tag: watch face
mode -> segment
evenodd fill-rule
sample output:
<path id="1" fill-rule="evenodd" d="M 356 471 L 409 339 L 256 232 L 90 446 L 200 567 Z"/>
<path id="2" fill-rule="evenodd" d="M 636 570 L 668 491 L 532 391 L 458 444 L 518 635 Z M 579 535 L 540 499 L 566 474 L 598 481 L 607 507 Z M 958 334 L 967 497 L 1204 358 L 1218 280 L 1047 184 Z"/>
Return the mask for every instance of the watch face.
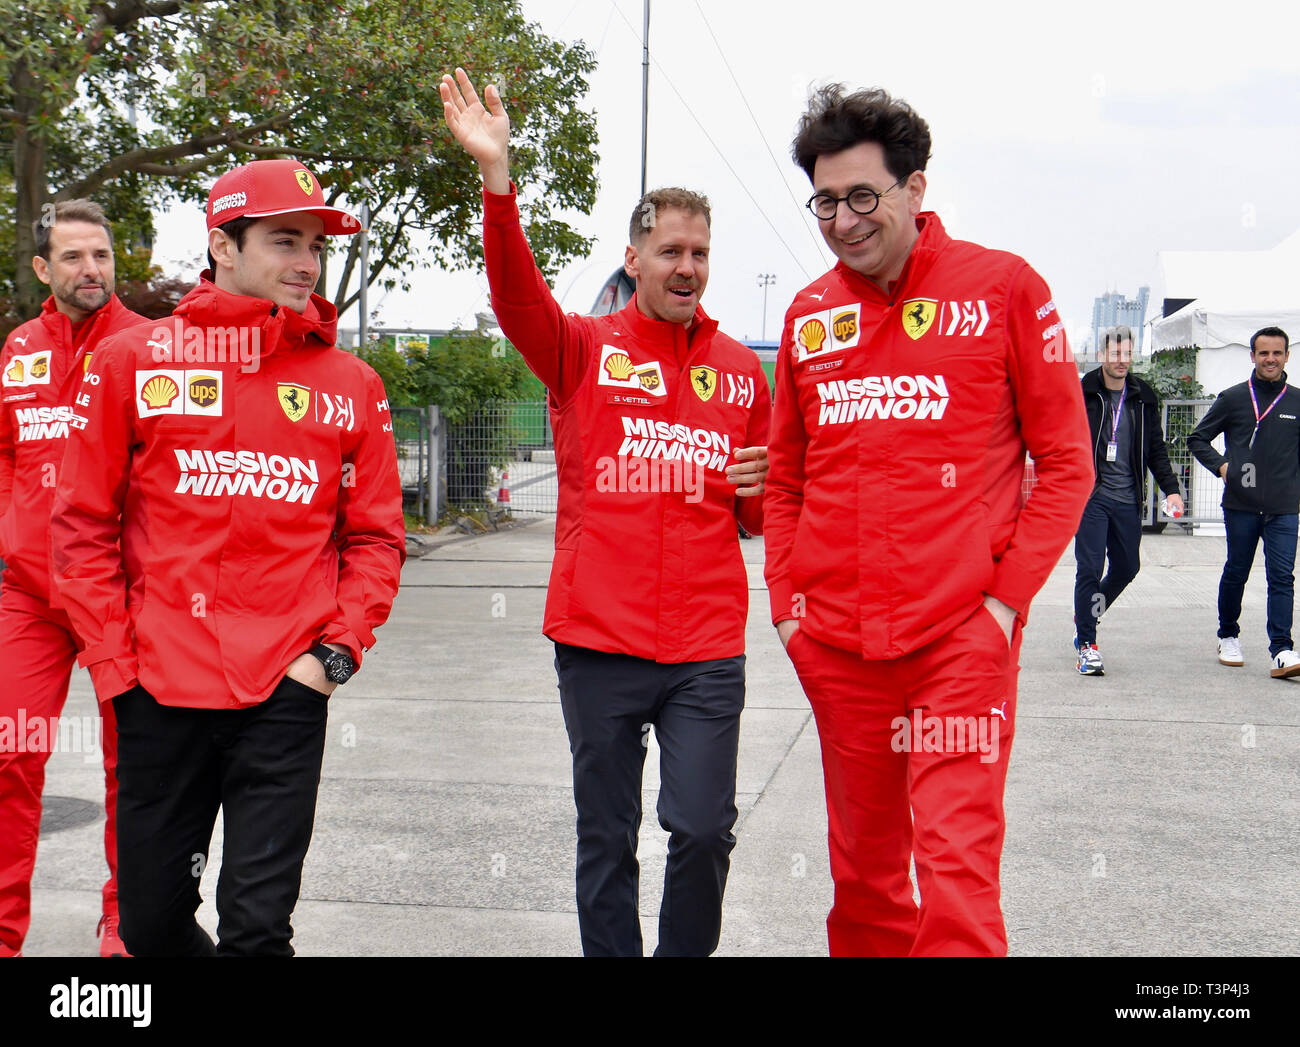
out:
<path id="1" fill-rule="evenodd" d="M 346 683 L 354 673 L 355 668 L 351 658 L 347 655 L 335 652 L 329 659 L 325 667 L 326 676 L 332 682 L 341 684 Z"/>

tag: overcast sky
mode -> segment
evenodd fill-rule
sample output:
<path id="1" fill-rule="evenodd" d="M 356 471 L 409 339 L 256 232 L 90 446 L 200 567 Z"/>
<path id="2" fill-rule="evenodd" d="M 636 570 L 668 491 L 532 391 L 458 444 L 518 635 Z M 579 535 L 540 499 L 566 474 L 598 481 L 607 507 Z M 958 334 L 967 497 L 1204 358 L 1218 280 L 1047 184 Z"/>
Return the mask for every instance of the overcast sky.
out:
<path id="1" fill-rule="evenodd" d="M 811 190 L 789 157 L 790 139 L 811 82 L 843 81 L 854 87 L 879 85 L 912 104 L 930 124 L 933 142 L 925 207 L 938 212 L 952 236 L 1021 254 L 1046 278 L 1076 344 L 1090 327 L 1093 297 L 1112 289 L 1134 297 L 1139 285 L 1156 281 L 1159 250 L 1266 250 L 1300 227 L 1300 59 L 1294 56 L 1300 13 L 1258 2 L 1158 4 L 1101 0 L 1059 8 L 1036 2 L 865 4 L 848 0 L 795 4 L 765 0 L 652 0 L 648 184 L 681 184 L 708 194 L 713 206 L 713 252 L 704 308 L 734 337 L 759 337 L 764 319 L 758 273 L 776 274 L 768 293 L 766 335 L 775 340 L 790 297 L 834 262 L 803 204 Z M 572 216 L 579 230 L 598 239 L 592 255 L 561 272 L 555 288 L 566 310 L 586 312 L 607 275 L 621 262 L 629 216 L 640 189 L 641 0 L 522 0 L 524 14 L 554 38 L 585 41 L 598 57 L 586 103 L 598 115 L 600 196 L 591 216 Z M 488 301 L 481 274 L 417 273 L 413 293 L 371 294 L 382 326 L 469 327 Z M 184 207 L 161 221 L 155 259 L 169 269 L 192 256 L 203 213 Z M 355 309 L 342 326 L 356 326 Z"/>

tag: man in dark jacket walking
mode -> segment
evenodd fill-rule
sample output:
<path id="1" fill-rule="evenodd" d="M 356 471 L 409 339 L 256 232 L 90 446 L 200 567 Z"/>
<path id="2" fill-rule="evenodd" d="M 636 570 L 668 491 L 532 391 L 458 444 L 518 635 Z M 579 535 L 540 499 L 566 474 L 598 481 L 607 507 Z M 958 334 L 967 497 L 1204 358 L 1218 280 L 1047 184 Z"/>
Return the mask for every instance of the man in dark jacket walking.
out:
<path id="1" fill-rule="evenodd" d="M 1231 666 L 1243 666 L 1238 623 L 1245 586 L 1259 541 L 1263 538 L 1267 587 L 1267 622 L 1273 678 L 1300 675 L 1300 658 L 1292 648 L 1294 571 L 1300 503 L 1300 390 L 1287 385 L 1284 367 L 1289 354 L 1289 336 L 1279 327 L 1265 327 L 1251 337 L 1251 355 L 1254 371 L 1247 381 L 1224 390 L 1186 441 L 1189 449 L 1202 464 L 1226 482 L 1222 503 L 1229 552 L 1219 587 L 1219 662 Z M 1220 454 L 1210 443 L 1219 433 L 1225 436 L 1227 456 Z"/>
<path id="2" fill-rule="evenodd" d="M 1131 373 L 1132 339 L 1129 327 L 1120 326 L 1106 331 L 1099 355 L 1102 365 L 1081 379 L 1094 453 L 1095 487 L 1082 515 L 1076 535 L 1075 646 L 1078 650 L 1077 671 L 1083 675 L 1104 675 L 1104 665 L 1096 642 L 1097 621 L 1138 573 L 1142 507 L 1146 473 L 1149 468 L 1171 507 L 1181 514 L 1183 507 L 1178 481 L 1169 463 L 1155 393 L 1148 384 Z"/>

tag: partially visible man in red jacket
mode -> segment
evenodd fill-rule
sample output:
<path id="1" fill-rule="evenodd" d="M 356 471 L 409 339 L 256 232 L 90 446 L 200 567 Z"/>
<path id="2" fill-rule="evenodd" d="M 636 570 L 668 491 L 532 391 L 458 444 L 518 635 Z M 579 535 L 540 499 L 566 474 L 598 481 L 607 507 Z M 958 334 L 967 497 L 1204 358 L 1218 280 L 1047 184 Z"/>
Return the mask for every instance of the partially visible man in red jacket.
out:
<path id="1" fill-rule="evenodd" d="M 360 229 L 355 217 L 326 204 L 319 182 L 300 162 L 285 159 L 253 162 L 221 176 L 210 191 L 207 208 L 209 270 L 169 319 L 113 338 L 98 351 L 82 383 L 85 420 L 70 442 L 55 500 L 52 553 L 59 593 L 86 647 L 81 654 L 102 701 L 112 698 L 119 726 L 119 870 L 122 937 L 134 955 L 293 955 L 291 921 L 312 829 L 324 744 L 328 695 L 359 667 L 395 597 L 406 546 L 395 445 L 383 383 L 366 363 L 335 346 L 337 310 L 313 292 L 327 235 L 351 235 Z M 217 892 L 218 946 L 197 923 L 198 889 L 218 808 L 224 811 L 224 847 Z"/>
<path id="2" fill-rule="evenodd" d="M 818 92 L 800 123 L 792 152 L 815 190 L 808 204 L 839 264 L 799 293 L 787 313 L 778 360 L 766 507 L 766 572 L 774 622 L 812 705 L 821 738 L 835 899 L 827 924 L 832 955 L 1005 954 L 1007 945 L 1000 907 L 999 865 L 1004 832 L 1003 791 L 1015 721 L 1019 639 L 1029 605 L 1069 541 L 1093 484 L 1088 428 L 1075 369 L 1052 295 L 1039 275 L 1014 255 L 950 239 L 935 213 L 921 212 L 931 140 L 927 125 L 910 107 L 879 89 L 848 94 L 835 84 Z M 1024 509 L 1019 499 L 1026 451 L 1035 459 L 1039 483 Z M 913 857 L 921 901 L 918 912 L 908 874 Z"/>
<path id="3" fill-rule="evenodd" d="M 632 302 L 615 314 L 595 318 L 566 315 L 551 294 L 523 236 L 508 166 L 509 121 L 495 87 L 486 87 L 484 108 L 463 69 L 441 86 L 446 122 L 479 165 L 484 185 L 484 249 L 494 311 L 505 333 L 548 389 L 560 488 L 555 551 L 543 631 L 555 644 L 561 702 L 573 759 L 574 796 L 578 814 L 577 905 L 585 955 L 641 955 L 643 944 L 639 921 L 637 846 L 647 732 L 653 724 L 661 752 L 660 823 L 670 834 L 656 955 L 707 955 L 717 948 L 736 810 L 734 801 L 740 715 L 744 701 L 744 636 L 749 588 L 735 527 L 760 534 L 770 399 L 756 354 L 721 333 L 698 304 L 708 279 L 709 207 L 704 197 L 678 188 L 648 192 L 633 213 L 624 269 L 637 281 Z"/>
<path id="4" fill-rule="evenodd" d="M 12 331 L 0 353 L 0 556 L 6 564 L 0 584 L 0 649 L 5 652 L 7 677 L 0 696 L 0 778 L 0 957 L 20 953 L 30 922 L 30 882 L 36 855 L 46 763 L 58 736 L 74 658 L 82 644 L 52 594 L 48 541 L 55 485 L 82 387 L 81 379 L 99 343 L 112 334 L 147 320 L 124 306 L 114 293 L 115 271 L 111 225 L 99 206 L 88 199 L 61 201 L 35 225 L 36 254 L 32 262 L 37 277 L 52 290 L 39 316 Z M 105 850 L 110 875 L 102 890 L 102 915 L 98 927 L 101 956 L 125 955 L 118 933 L 116 818 L 116 730 L 112 707 L 102 695 L 99 739 L 105 770 Z M 93 730 L 63 733 L 93 741 Z"/>

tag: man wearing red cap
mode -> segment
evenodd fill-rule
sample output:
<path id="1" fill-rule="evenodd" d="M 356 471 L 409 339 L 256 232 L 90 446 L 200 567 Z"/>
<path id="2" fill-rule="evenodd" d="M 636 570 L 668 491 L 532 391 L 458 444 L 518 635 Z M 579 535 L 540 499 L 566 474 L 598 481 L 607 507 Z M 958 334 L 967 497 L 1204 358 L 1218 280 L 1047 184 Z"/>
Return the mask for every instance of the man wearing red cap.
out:
<path id="1" fill-rule="evenodd" d="M 32 264 L 38 278 L 52 288 L 39 316 L 12 331 L 0 355 L 0 556 L 6 563 L 0 590 L 0 649 L 6 653 L 6 682 L 0 690 L 0 916 L 0 956 L 18 954 L 30 924 L 30 882 L 36 855 L 46 763 L 56 740 L 74 658 L 81 645 L 65 613 L 52 602 L 48 538 L 55 483 L 75 411 L 82 376 L 101 340 L 147 319 L 123 306 L 114 293 L 115 271 L 111 227 L 99 205 L 81 198 L 56 204 L 51 219 L 35 223 L 36 253 Z M 102 892 L 100 951 L 105 956 L 125 954 L 117 929 L 115 722 L 108 695 L 103 697 L 100 736 L 106 783 L 105 850 L 110 874 Z"/>
<path id="2" fill-rule="evenodd" d="M 291 920 L 312 828 L 323 753 L 328 695 L 355 672 L 392 605 L 405 552 L 400 483 L 386 395 L 379 377 L 354 355 L 334 348 L 337 310 L 313 293 L 327 236 L 356 233 L 357 219 L 326 204 L 316 177 L 294 160 L 252 162 L 220 178 L 210 191 L 207 214 L 210 269 L 168 320 L 109 341 L 97 354 L 83 382 L 84 426 L 71 439 L 55 501 L 52 554 L 59 592 L 86 647 L 81 656 L 102 699 L 112 698 L 119 725 L 119 870 L 122 937 L 134 955 L 293 955 Z M 217 893 L 218 945 L 193 918 L 218 806 L 223 809 L 224 847 Z"/>

